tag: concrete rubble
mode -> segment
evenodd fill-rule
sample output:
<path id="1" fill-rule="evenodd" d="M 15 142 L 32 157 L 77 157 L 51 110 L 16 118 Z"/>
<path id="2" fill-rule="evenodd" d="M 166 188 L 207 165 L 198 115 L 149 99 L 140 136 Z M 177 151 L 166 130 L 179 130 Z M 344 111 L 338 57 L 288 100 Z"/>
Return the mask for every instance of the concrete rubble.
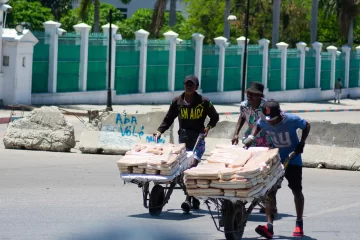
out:
<path id="1" fill-rule="evenodd" d="M 23 118 L 15 120 L 14 122 L 9 123 L 6 133 L 3 140 L 5 148 L 10 149 L 17 149 L 40 150 L 45 151 L 68 152 L 76 145 L 73 125 L 67 122 L 61 111 L 56 106 L 47 107 L 45 106 L 34 110 L 28 115 Z"/>

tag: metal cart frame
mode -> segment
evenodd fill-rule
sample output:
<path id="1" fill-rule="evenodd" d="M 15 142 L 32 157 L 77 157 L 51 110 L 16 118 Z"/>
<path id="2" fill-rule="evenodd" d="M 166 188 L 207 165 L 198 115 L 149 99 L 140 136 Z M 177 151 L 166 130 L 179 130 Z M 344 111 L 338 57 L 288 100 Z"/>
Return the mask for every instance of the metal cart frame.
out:
<path id="1" fill-rule="evenodd" d="M 183 172 L 177 176 L 169 182 L 154 182 L 154 186 L 152 188 L 151 193 L 149 190 L 151 181 L 146 182 L 142 182 L 135 179 L 129 181 L 134 184 L 138 185 L 138 187 L 142 189 L 143 202 L 143 206 L 148 209 L 151 216 L 159 216 L 161 213 L 163 208 L 168 202 L 174 189 L 182 189 L 185 195 L 187 195 L 186 187 L 183 178 Z"/>

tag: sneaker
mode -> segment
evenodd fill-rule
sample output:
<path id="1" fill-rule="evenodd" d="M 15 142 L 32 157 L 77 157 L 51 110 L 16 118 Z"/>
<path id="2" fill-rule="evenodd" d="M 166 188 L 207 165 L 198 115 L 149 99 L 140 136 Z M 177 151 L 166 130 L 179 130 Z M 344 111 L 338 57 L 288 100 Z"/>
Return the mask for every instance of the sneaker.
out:
<path id="1" fill-rule="evenodd" d="M 186 213 L 189 213 L 191 209 L 191 205 L 189 201 L 184 201 L 186 202 L 183 202 L 181 206 L 182 210 Z"/>
<path id="2" fill-rule="evenodd" d="M 192 198 L 192 205 L 191 209 L 195 210 L 199 210 L 200 206 L 200 201 L 198 199 L 194 198 Z"/>
<path id="3" fill-rule="evenodd" d="M 296 226 L 294 231 L 293 234 L 294 237 L 300 237 L 304 236 L 303 228 L 300 226 Z"/>
<path id="4" fill-rule="evenodd" d="M 274 234 L 273 230 L 269 230 L 267 226 L 268 225 L 260 225 L 255 229 L 256 233 L 257 233 L 263 237 L 267 239 L 272 239 Z"/>

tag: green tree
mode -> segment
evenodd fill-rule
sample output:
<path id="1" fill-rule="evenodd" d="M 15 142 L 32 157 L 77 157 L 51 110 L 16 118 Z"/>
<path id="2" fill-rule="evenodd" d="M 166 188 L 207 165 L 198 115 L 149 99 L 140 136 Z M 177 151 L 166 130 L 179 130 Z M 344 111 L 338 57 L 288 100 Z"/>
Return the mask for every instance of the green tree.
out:
<path id="1" fill-rule="evenodd" d="M 197 32 L 202 34 L 205 36 L 204 43 L 213 43 L 213 39 L 219 36 L 223 36 L 224 22 L 225 1 L 211 0 L 184 0 L 187 5 L 187 11 L 189 15 L 187 25 L 182 27 L 188 32 L 195 33 Z"/>
<path id="2" fill-rule="evenodd" d="M 320 2 L 321 8 L 323 8 L 325 12 L 327 17 L 335 14 L 336 15 L 340 25 L 341 35 L 343 39 L 348 41 L 348 45 L 351 46 L 353 45 L 353 39 L 354 33 L 353 35 L 354 25 L 355 20 L 360 12 L 360 0 L 321 0 Z"/>
<path id="3" fill-rule="evenodd" d="M 123 21 L 116 22 L 115 24 L 119 27 L 119 31 L 122 35 L 124 39 L 134 39 L 135 37 L 134 33 L 138 30 L 143 29 L 150 32 L 151 29 L 153 10 L 149 9 L 138 9 L 131 17 Z M 177 24 L 170 28 L 168 18 L 170 13 L 165 12 L 164 17 L 165 18 L 163 27 L 160 29 L 158 38 L 163 38 L 162 34 L 167 31 L 171 30 L 180 34 L 182 27 L 185 23 L 185 19 L 180 12 L 176 12 Z M 149 36 L 152 38 L 154 36 Z"/>
<path id="4" fill-rule="evenodd" d="M 338 22 L 337 18 L 335 14 L 331 15 L 327 15 L 327 14 L 324 10 L 324 9 L 319 8 L 318 19 L 318 41 L 322 43 L 323 44 L 323 48 L 324 50 L 327 46 L 334 45 L 341 45 L 343 41 L 339 34 L 340 32 L 340 26 Z"/>
<path id="5" fill-rule="evenodd" d="M 188 5 L 188 11 L 189 15 L 188 22 L 189 26 L 184 26 L 188 31 L 195 32 L 199 32 L 205 35 L 205 43 L 213 43 L 213 38 L 224 35 L 224 15 L 226 7 L 226 0 L 184 0 Z M 279 26 L 278 31 L 280 40 L 289 43 L 293 48 L 298 41 L 309 42 L 309 33 L 311 0 L 282 0 L 279 15 Z M 249 11 L 249 36 L 251 44 L 256 44 L 259 39 L 266 38 L 273 42 L 273 34 L 271 30 L 273 26 L 273 13 L 274 4 L 270 1 L 256 0 L 252 0 Z M 245 35 L 245 16 L 247 4 L 245 0 L 231 0 L 231 14 L 236 16 L 238 20 L 230 28 L 230 41 L 236 44 L 236 38 Z M 277 42 L 275 36 L 275 48 Z"/>
<path id="6" fill-rule="evenodd" d="M 56 21 L 59 21 L 61 18 L 62 14 L 67 12 L 68 10 L 72 9 L 72 5 L 74 1 L 75 0 L 28 0 L 28 2 L 39 2 L 44 6 L 50 8 L 52 13 L 54 16 Z"/>
<path id="7" fill-rule="evenodd" d="M 9 27 L 13 27 L 18 24 L 22 22 L 27 22 L 31 24 L 31 30 L 43 30 L 43 23 L 49 20 L 54 20 L 54 17 L 50 10 L 52 9 L 42 6 L 40 2 L 29 2 L 25 0 L 10 0 L 8 4 L 12 6 L 13 11 L 7 15 L 6 26 Z"/>
<path id="8" fill-rule="evenodd" d="M 312 3 L 311 0 L 283 0 L 281 7 L 281 12 L 282 18 L 281 16 L 282 23 L 280 27 L 280 34 L 281 40 L 289 44 L 291 48 L 295 48 L 297 42 L 302 41 L 310 44 L 310 33 L 309 28 L 310 30 L 311 14 L 311 7 Z"/>
<path id="9" fill-rule="evenodd" d="M 81 0 L 79 8 L 79 16 L 83 21 L 86 19 L 88 12 L 88 10 L 93 4 L 94 8 L 94 23 L 93 28 L 94 32 L 99 32 L 100 28 L 100 4 L 101 6 L 100 0 Z M 128 4 L 132 1 L 130 0 L 118 0 L 120 1 L 124 4 Z"/>
<path id="10" fill-rule="evenodd" d="M 74 31 L 74 30 L 73 26 L 79 23 L 83 22 L 91 26 L 95 25 L 94 24 L 94 5 L 90 5 L 88 9 L 86 14 L 84 15 L 82 19 L 79 17 L 79 13 L 80 9 L 79 8 L 73 9 L 69 11 L 65 14 L 63 16 L 60 20 L 61 25 L 62 23 L 62 28 L 68 31 Z M 108 23 L 108 14 L 110 9 L 114 10 L 113 11 L 113 23 L 123 20 L 123 16 L 120 11 L 117 10 L 113 5 L 104 3 L 100 3 L 99 14 L 99 25 L 102 26 Z"/>

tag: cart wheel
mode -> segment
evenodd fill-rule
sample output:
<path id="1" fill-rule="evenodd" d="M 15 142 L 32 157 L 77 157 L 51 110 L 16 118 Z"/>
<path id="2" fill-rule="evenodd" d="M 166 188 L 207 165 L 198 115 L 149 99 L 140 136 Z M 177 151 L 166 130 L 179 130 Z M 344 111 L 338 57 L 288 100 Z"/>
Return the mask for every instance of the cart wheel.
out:
<path id="1" fill-rule="evenodd" d="M 150 196 L 149 207 L 149 212 L 151 216 L 158 216 L 161 214 L 165 197 L 164 188 L 160 185 L 155 185 L 152 189 Z"/>
<path id="2" fill-rule="evenodd" d="M 231 203 L 233 202 L 228 202 L 227 206 L 224 224 L 225 236 L 227 240 L 239 240 L 242 238 L 244 231 L 246 220 L 243 215 L 244 209 L 244 205 L 236 204 Z"/>

